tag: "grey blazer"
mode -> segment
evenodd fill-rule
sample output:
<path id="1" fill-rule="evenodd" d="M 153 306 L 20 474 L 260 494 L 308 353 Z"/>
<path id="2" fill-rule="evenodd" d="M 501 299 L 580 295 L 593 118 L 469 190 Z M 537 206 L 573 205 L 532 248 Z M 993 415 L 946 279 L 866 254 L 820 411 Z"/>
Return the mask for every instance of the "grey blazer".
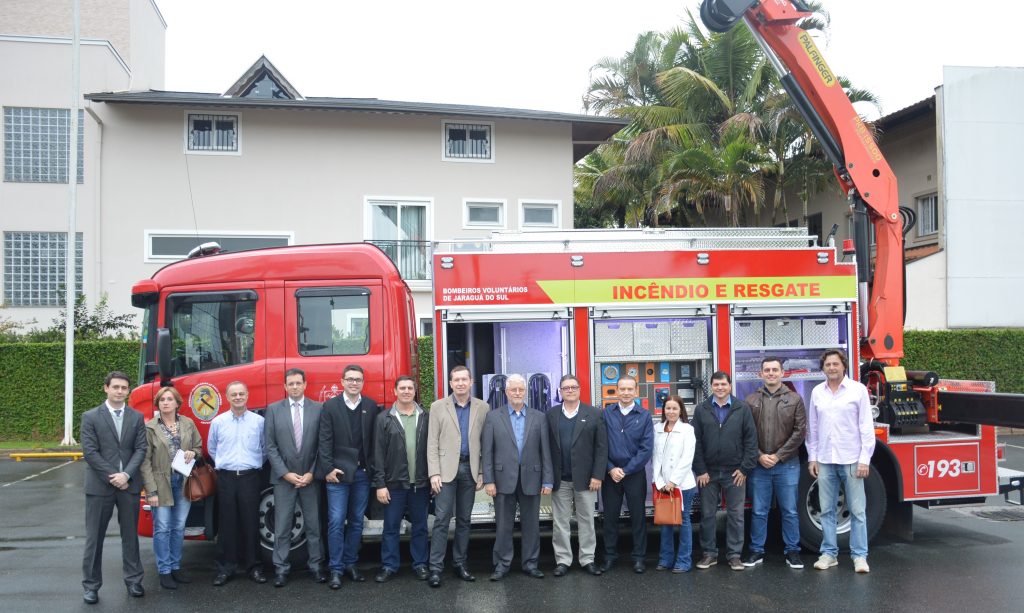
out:
<path id="1" fill-rule="evenodd" d="M 264 446 L 270 466 L 270 484 L 278 484 L 286 473 L 291 472 L 301 475 L 314 470 L 318 452 L 320 416 L 322 405 L 305 396 L 303 403 L 303 429 L 301 441 L 301 449 L 297 450 L 294 442 L 291 400 L 287 397 L 269 405 L 264 416 Z"/>
<path id="2" fill-rule="evenodd" d="M 519 481 L 525 495 L 539 495 L 543 484 L 554 484 L 547 425 L 543 414 L 531 408 L 525 408 L 524 442 L 521 461 L 507 407 L 489 411 L 484 421 L 483 438 L 483 473 L 484 483 L 494 483 L 499 494 L 514 494 Z"/>
<path id="3" fill-rule="evenodd" d="M 428 476 L 440 475 L 443 483 L 451 482 L 457 477 L 461 444 L 461 430 L 451 395 L 432 403 L 428 412 L 428 427 L 427 460 Z M 471 472 L 476 477 L 482 474 L 480 459 L 482 430 L 485 418 L 489 410 L 489 404 L 479 399 L 471 397 L 468 440 Z"/>
<path id="4" fill-rule="evenodd" d="M 84 492 L 88 495 L 111 496 L 120 491 L 109 483 L 109 475 L 123 471 L 129 475 L 127 493 L 139 494 L 144 483 L 139 470 L 146 455 L 147 445 L 144 421 L 141 414 L 126 405 L 122 425 L 122 435 L 119 441 L 114 421 L 105 403 L 83 413 L 81 421 L 80 437 L 84 458 L 88 465 L 85 475 Z"/>

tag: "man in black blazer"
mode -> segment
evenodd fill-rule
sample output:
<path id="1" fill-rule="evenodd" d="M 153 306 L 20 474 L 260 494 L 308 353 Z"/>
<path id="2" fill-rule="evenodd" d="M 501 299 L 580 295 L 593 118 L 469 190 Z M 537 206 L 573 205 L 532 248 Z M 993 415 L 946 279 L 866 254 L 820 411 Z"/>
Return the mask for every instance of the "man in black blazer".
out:
<path id="1" fill-rule="evenodd" d="M 565 576 L 572 564 L 571 534 L 570 521 L 574 505 L 578 528 L 579 547 L 578 558 L 580 564 L 590 575 L 600 575 L 601 571 L 595 562 L 596 538 L 594 519 L 597 496 L 605 474 L 608 450 L 606 425 L 602 413 L 593 406 L 580 402 L 580 382 L 572 373 L 561 377 L 559 385 L 563 403 L 552 407 L 546 414 L 548 424 L 554 479 L 552 498 L 553 533 L 552 540 L 556 563 L 553 575 L 557 577 Z"/>
<path id="2" fill-rule="evenodd" d="M 265 416 L 264 431 L 265 448 L 270 467 L 270 480 L 274 489 L 275 541 L 273 556 L 275 571 L 274 587 L 284 587 L 290 569 L 289 558 L 296 503 L 302 511 L 308 552 L 308 564 L 318 584 L 326 582 L 326 574 L 322 566 L 323 556 L 319 512 L 321 485 L 313 480 L 318 451 L 321 404 L 305 397 L 306 382 L 304 370 L 293 368 L 285 373 L 285 398 L 268 406 Z"/>
<path id="3" fill-rule="evenodd" d="M 484 488 L 487 494 L 495 499 L 496 535 L 492 558 L 496 569 L 490 578 L 493 582 L 502 580 L 509 571 L 514 552 L 513 533 L 517 506 L 520 514 L 522 570 L 533 578 L 543 578 L 544 574 L 537 566 L 539 554 L 539 511 L 541 494 L 550 494 L 553 480 L 549 439 L 543 414 L 525 405 L 526 381 L 521 375 L 513 374 L 508 377 L 506 387 L 508 406 L 490 411 L 485 418 L 482 440 L 482 457 Z"/>
<path id="4" fill-rule="evenodd" d="M 83 562 L 83 600 L 90 605 L 98 602 L 98 592 L 102 584 L 102 554 L 104 538 L 114 507 L 117 507 L 122 549 L 124 579 L 129 594 L 135 598 L 145 595 L 142 585 L 143 569 L 140 558 L 137 529 L 139 508 L 139 497 L 142 486 L 140 470 L 147 448 L 144 420 L 141 414 L 127 406 L 126 400 L 130 391 L 130 380 L 126 374 L 114 370 L 105 377 L 104 389 L 108 399 L 102 404 L 82 414 L 80 436 L 84 458 L 88 465 L 85 475 L 85 504 L 86 541 Z"/>
<path id="5" fill-rule="evenodd" d="M 327 480 L 328 545 L 331 589 L 341 589 L 343 575 L 347 574 L 352 581 L 361 582 L 366 580 L 356 566 L 363 531 L 364 515 L 369 498 L 371 463 L 373 459 L 374 425 L 378 410 L 377 402 L 361 395 L 365 377 L 363 369 L 357 365 L 348 365 L 343 369 L 342 379 L 344 393 L 325 402 L 321 412 L 317 477 Z"/>

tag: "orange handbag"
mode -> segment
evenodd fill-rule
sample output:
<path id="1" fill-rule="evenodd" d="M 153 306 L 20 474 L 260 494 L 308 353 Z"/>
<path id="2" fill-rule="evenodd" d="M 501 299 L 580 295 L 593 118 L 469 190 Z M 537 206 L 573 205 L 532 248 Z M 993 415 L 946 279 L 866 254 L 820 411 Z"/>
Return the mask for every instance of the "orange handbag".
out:
<path id="1" fill-rule="evenodd" d="M 679 489 L 675 489 L 670 493 L 666 493 L 658 489 L 656 485 L 652 484 L 654 509 L 654 525 L 682 525 L 682 498 Z"/>

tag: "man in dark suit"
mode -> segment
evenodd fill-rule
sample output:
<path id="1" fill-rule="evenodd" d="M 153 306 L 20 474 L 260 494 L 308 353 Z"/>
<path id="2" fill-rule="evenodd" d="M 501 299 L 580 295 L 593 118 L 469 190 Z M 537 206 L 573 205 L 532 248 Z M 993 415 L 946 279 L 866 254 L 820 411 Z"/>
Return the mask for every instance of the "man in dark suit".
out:
<path id="1" fill-rule="evenodd" d="M 595 562 L 596 536 L 594 521 L 597 493 L 601 487 L 606 468 L 608 450 L 606 425 L 602 413 L 593 406 L 580 402 L 580 382 L 572 373 L 562 377 L 559 385 L 563 403 L 551 408 L 546 415 L 548 426 L 553 467 L 554 483 L 552 498 L 553 533 L 552 542 L 556 560 L 554 575 L 558 577 L 565 576 L 572 564 L 571 534 L 570 521 L 574 505 L 578 528 L 579 548 L 579 563 L 590 575 L 600 575 L 601 571 Z"/>
<path id="2" fill-rule="evenodd" d="M 142 486 L 140 470 L 147 448 L 144 420 L 141 414 L 129 408 L 126 403 L 130 388 L 130 380 L 126 374 L 114 370 L 105 377 L 104 389 L 108 399 L 102 404 L 82 414 L 80 436 L 84 458 L 88 465 L 85 475 L 85 506 L 86 540 L 83 562 L 83 600 L 90 605 L 98 602 L 98 592 L 102 584 L 102 554 L 104 538 L 114 507 L 117 507 L 122 549 L 124 579 L 129 594 L 134 597 L 144 596 L 142 584 L 143 574 L 137 533 L 140 493 Z"/>
<path id="3" fill-rule="evenodd" d="M 492 556 L 495 570 L 490 578 L 493 582 L 502 580 L 509 571 L 514 552 L 513 534 L 517 505 L 520 512 L 522 568 L 527 575 L 536 578 L 543 578 L 544 574 L 537 566 L 539 551 L 539 518 L 540 496 L 551 492 L 553 476 L 548 434 L 543 414 L 525 405 L 526 381 L 521 375 L 513 374 L 507 378 L 506 393 L 509 403 L 508 407 L 488 412 L 484 422 L 482 450 L 484 488 L 488 495 L 495 498 L 496 536 Z"/>
<path id="4" fill-rule="evenodd" d="M 374 423 L 379 408 L 375 400 L 361 396 L 365 376 L 363 369 L 357 365 L 348 365 L 343 370 L 342 379 L 344 393 L 325 402 L 321 414 L 319 440 L 318 477 L 327 480 L 328 546 L 331 576 L 329 586 L 333 589 L 341 589 L 343 575 L 347 573 L 351 580 L 361 582 L 366 580 L 356 566 L 362 536 L 364 517 L 370 490 L 370 471 L 373 454 Z"/>
<path id="5" fill-rule="evenodd" d="M 266 411 L 264 429 L 265 447 L 270 466 L 270 480 L 274 488 L 275 541 L 273 560 L 275 568 L 274 587 L 284 587 L 290 568 L 289 559 L 296 503 L 302 511 L 308 551 L 308 563 L 318 584 L 326 582 L 326 574 L 322 564 L 323 560 L 319 515 L 320 483 L 314 483 L 314 472 L 318 451 L 321 404 L 305 397 L 306 382 L 304 370 L 293 368 L 285 373 L 286 398 L 271 404 Z"/>

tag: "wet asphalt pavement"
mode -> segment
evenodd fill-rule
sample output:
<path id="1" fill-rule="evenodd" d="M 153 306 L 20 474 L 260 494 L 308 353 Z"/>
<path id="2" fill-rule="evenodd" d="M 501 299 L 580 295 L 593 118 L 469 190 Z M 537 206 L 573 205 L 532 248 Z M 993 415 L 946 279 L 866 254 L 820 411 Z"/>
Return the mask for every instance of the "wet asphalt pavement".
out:
<path id="1" fill-rule="evenodd" d="M 811 568 L 817 553 L 803 552 L 805 570 L 788 569 L 778 548 L 770 547 L 765 565 L 739 573 L 723 565 L 679 575 L 654 572 L 658 535 L 653 530 L 649 536 L 648 573 L 636 576 L 624 560 L 616 570 L 602 577 L 590 577 L 576 567 L 563 579 L 550 575 L 554 563 L 549 538 L 542 539 L 541 569 L 549 574 L 541 581 L 513 572 L 501 583 L 489 583 L 491 540 L 477 537 L 471 544 L 470 566 L 479 579 L 467 584 L 446 573 L 441 589 L 430 589 L 404 566 L 397 577 L 384 586 L 372 582 L 379 558 L 379 543 L 365 543 L 360 564 L 369 581 L 358 585 L 347 581 L 338 593 L 313 583 L 308 573 L 294 571 L 285 589 L 253 584 L 240 576 L 220 589 L 212 587 L 214 547 L 211 543 L 186 542 L 182 568 L 196 581 L 174 591 L 160 590 L 150 541 L 141 539 L 146 595 L 143 599 L 129 599 L 122 585 L 116 518 L 112 520 L 105 547 L 104 584 L 97 607 L 81 601 L 81 557 L 84 544 L 82 475 L 83 463 L 27 461 L 19 463 L 0 459 L 0 609 L 6 612 L 91 611 L 224 611 L 245 610 L 446 611 L 539 613 L 543 611 L 806 611 L 1024 611 L 1024 510 L 992 497 L 985 506 L 926 510 L 915 508 L 915 537 L 912 543 L 881 536 L 871 544 L 871 574 L 854 575 L 848 555 L 840 558 L 840 568 L 818 572 Z M 1024 436 L 1002 437 L 1008 443 L 1006 467 L 1024 471 Z M 629 539 L 625 534 L 619 546 L 628 547 Z M 403 544 L 403 563 L 409 559 Z"/>

